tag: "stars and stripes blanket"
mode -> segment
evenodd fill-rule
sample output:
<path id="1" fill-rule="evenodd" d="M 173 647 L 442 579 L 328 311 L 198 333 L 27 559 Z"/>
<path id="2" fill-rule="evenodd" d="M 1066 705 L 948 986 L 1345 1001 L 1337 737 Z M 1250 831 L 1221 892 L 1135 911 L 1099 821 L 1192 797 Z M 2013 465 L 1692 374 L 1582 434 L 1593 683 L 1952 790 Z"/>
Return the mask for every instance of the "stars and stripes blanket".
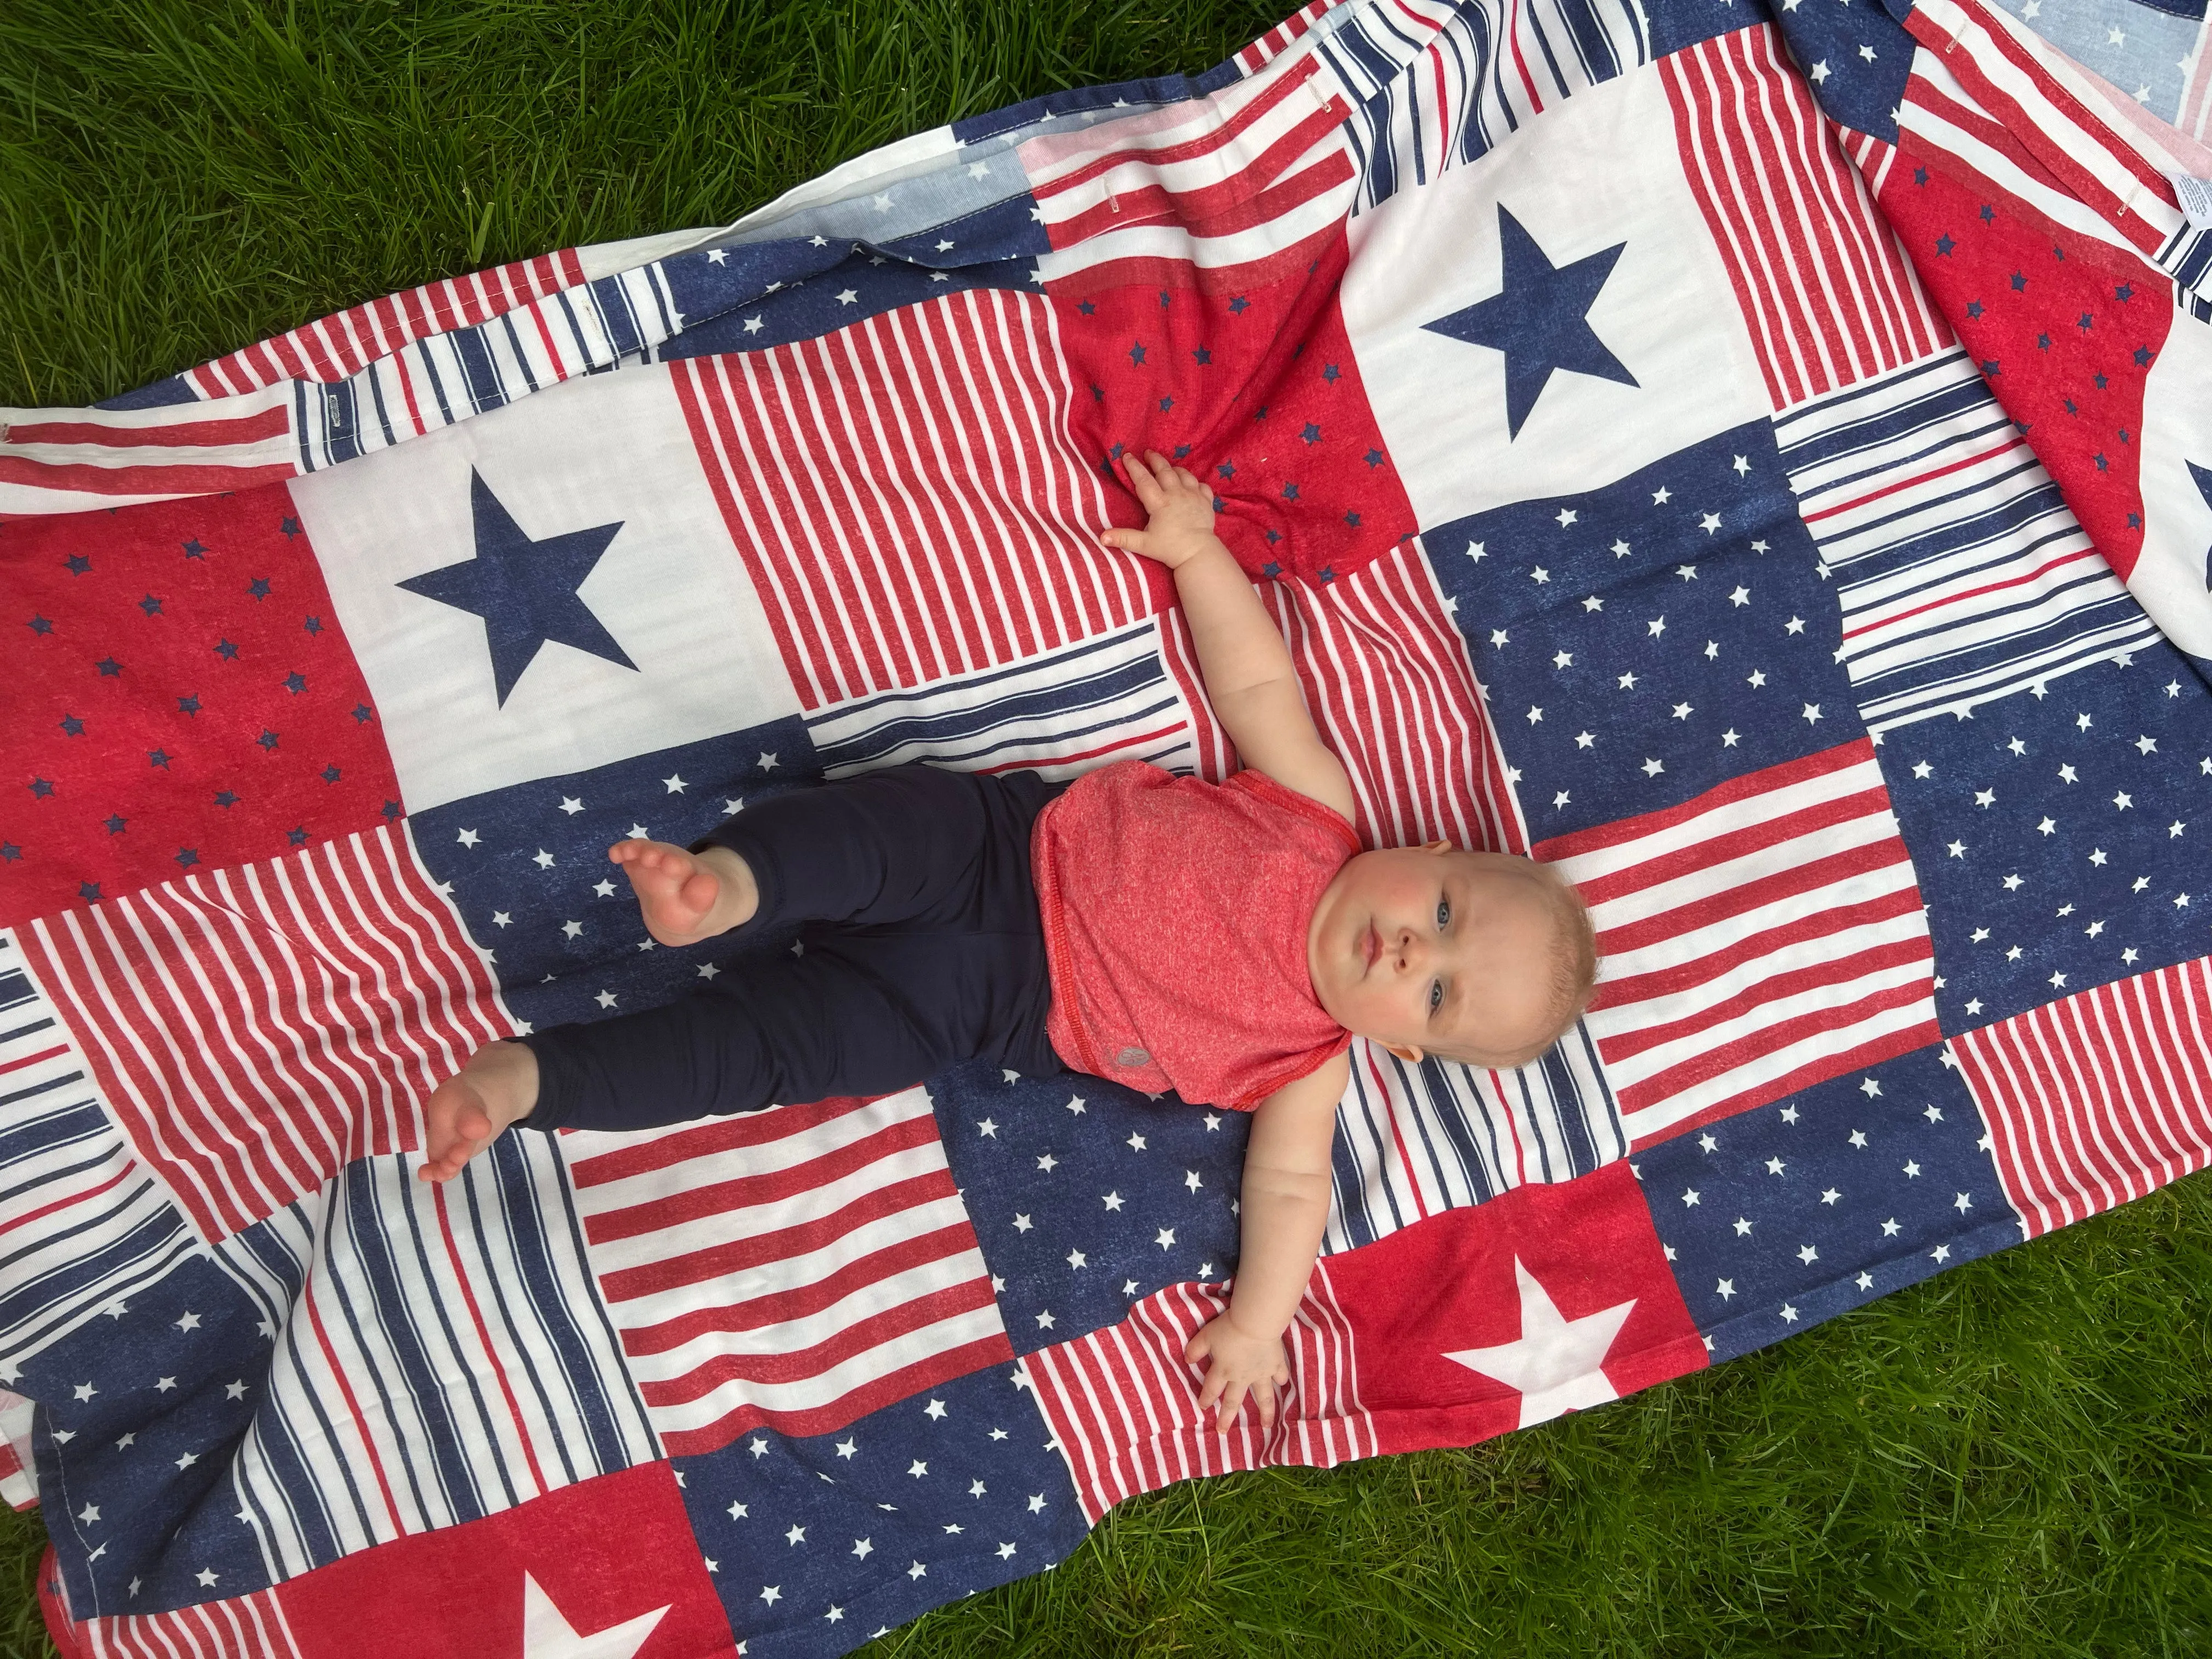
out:
<path id="1" fill-rule="evenodd" d="M 2199 0 L 1319 0 L 1209 74 L 1053 94 L 866 155 L 730 227 L 562 252 L 368 302 L 92 409 L 7 411 L 0 455 L 0 586 L 9 635 L 0 850 L 0 1475 L 49 1528 L 48 1620 L 69 1655 L 311 1658 L 363 1651 L 658 1658 L 837 1653 L 938 1603 L 1054 1564 L 1121 1498 L 1195 1474 L 1474 1442 L 1712 1364 L 2203 1167 L 2212 1147 L 2205 837 L 2212 833 L 2212 64 Z M 1556 862 L 1591 903 L 1606 968 L 1588 1018 L 1539 1065 L 1502 1074 L 1354 1049 L 1325 1250 L 1291 1335 L 1297 1382 L 1273 1432 L 1202 1425 L 1181 1346 L 1225 1297 L 1245 1120 L 1091 1080 L 968 1067 L 890 1097 L 829 1101 L 644 1134 L 507 1135 L 449 1188 L 414 1181 L 425 1093 L 486 1040 L 684 995 L 730 956 L 654 949 L 601 851 L 625 834 L 684 842 L 775 792 L 900 760 L 1071 775 L 1125 756 L 1218 778 L 1235 768 L 1164 580 L 1096 535 L 1140 516 L 1112 465 L 1126 444 L 1159 447 L 1214 481 L 1224 537 L 1261 586 L 1376 846 L 1443 837 Z"/>

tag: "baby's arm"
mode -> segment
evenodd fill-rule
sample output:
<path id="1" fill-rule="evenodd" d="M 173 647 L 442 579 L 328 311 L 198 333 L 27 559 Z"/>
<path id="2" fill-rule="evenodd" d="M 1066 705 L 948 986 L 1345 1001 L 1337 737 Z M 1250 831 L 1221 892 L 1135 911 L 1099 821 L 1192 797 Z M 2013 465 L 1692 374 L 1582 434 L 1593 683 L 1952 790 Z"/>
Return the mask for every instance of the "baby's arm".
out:
<path id="1" fill-rule="evenodd" d="M 1213 532 L 1212 493 L 1197 477 L 1149 450 L 1144 465 L 1128 453 L 1123 459 L 1133 488 L 1151 517 L 1145 531 L 1113 528 L 1103 534 L 1107 542 L 1170 567 L 1192 633 L 1208 699 L 1245 764 L 1350 817 L 1354 809 L 1352 791 L 1342 766 L 1322 742 L 1305 707 L 1289 653 L 1243 571 Z"/>
<path id="2" fill-rule="evenodd" d="M 1263 1431 L 1272 1427 L 1277 1413 L 1276 1390 L 1291 1381 L 1283 1337 L 1310 1279 L 1328 1215 L 1332 1188 L 1331 1158 L 1338 1106 L 1348 1082 L 1348 1059 L 1341 1054 L 1267 1097 L 1255 1112 L 1243 1174 L 1241 1197 L 1242 1243 L 1230 1309 L 1197 1332 L 1185 1350 L 1189 1363 L 1210 1360 L 1198 1403 L 1201 1412 L 1218 1402 L 1217 1426 L 1225 1433 L 1249 1390 L 1257 1407 Z"/>

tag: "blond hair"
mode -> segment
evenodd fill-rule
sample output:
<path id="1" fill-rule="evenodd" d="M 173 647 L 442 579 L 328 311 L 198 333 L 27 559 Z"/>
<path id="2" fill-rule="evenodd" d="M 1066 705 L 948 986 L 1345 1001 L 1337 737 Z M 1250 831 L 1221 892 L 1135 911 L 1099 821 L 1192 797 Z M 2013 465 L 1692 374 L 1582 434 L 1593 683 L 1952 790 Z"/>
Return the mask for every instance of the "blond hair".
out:
<path id="1" fill-rule="evenodd" d="M 1534 1064 L 1571 1029 L 1592 1001 L 1601 959 L 1596 949 L 1594 926 L 1587 906 L 1575 886 L 1549 865 L 1531 860 L 1528 866 L 1540 877 L 1555 928 L 1551 964 L 1552 1012 L 1540 1042 L 1513 1055 L 1458 1054 L 1442 1048 L 1431 1050 L 1437 1057 L 1480 1067 L 1506 1069 Z"/>

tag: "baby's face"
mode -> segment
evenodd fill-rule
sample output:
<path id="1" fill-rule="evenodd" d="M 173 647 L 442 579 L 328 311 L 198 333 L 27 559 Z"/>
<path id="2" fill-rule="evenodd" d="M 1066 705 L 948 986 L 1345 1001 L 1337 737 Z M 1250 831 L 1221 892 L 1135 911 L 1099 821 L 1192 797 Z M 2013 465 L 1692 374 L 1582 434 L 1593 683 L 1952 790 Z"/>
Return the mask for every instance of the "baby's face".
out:
<path id="1" fill-rule="evenodd" d="M 1310 925 L 1307 957 L 1312 981 L 1322 1006 L 1341 1025 L 1415 1061 L 1431 1048 L 1504 1057 L 1523 1053 L 1546 1034 L 1554 993 L 1551 957 L 1559 946 L 1557 922 L 1543 885 L 1550 878 L 1525 859 L 1435 845 L 1373 851 L 1350 859 L 1324 891 Z"/>

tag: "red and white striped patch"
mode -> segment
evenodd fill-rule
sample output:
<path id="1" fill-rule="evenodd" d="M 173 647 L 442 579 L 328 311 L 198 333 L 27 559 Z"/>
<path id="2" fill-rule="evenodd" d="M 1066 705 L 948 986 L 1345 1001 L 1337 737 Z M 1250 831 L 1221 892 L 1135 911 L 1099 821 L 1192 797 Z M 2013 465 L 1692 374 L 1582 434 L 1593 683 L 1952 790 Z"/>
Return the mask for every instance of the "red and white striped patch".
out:
<path id="1" fill-rule="evenodd" d="M 1845 165 L 1834 125 L 1822 116 L 1801 77 L 1782 63 L 1772 28 L 1763 26 L 1699 44 L 1661 61 L 1687 177 L 1729 272 L 1778 410 L 1914 360 L 1953 343 L 1948 328 L 1928 301 L 1856 168 Z"/>
<path id="2" fill-rule="evenodd" d="M 422 1101 L 481 1044 L 516 1033 L 484 958 L 416 857 L 410 831 L 387 824 L 276 860 L 202 873 L 28 924 L 17 935 L 28 966 L 70 1029 L 135 1152 L 163 1181 L 201 1236 L 211 1242 L 239 1231 L 317 1189 L 349 1160 L 417 1147 Z"/>
<path id="3" fill-rule="evenodd" d="M 1242 1410 L 1225 1435 L 1213 1427 L 1213 1413 L 1196 1407 L 1202 1372 L 1182 1357 L 1195 1332 L 1229 1306 L 1224 1286 L 1194 1283 L 1170 1286 L 1136 1304 L 1121 1323 L 1033 1353 L 1022 1364 L 1066 1460 L 1087 1517 L 1093 1524 L 1123 1498 L 1194 1476 L 1285 1464 L 1325 1468 L 1381 1450 L 1371 1419 L 1360 1405 L 1352 1329 L 1337 1302 L 1326 1263 L 1319 1264 L 1284 1338 L 1292 1375 L 1290 1389 L 1278 1393 L 1279 1414 L 1271 1431 L 1261 1432 L 1255 1410 Z"/>
<path id="4" fill-rule="evenodd" d="M 185 379 L 204 398 L 222 398 L 289 380 L 338 382 L 416 339 L 483 323 L 587 280 L 577 249 L 567 249 L 402 291 L 325 317 L 188 370 Z"/>
<path id="5" fill-rule="evenodd" d="M 84 409 L 43 411 L 63 418 L 20 420 L 0 427 L 0 511 L 12 516 L 67 514 L 178 496 L 244 491 L 296 476 L 301 469 L 293 421 L 293 393 L 288 387 L 270 387 L 228 400 L 218 413 L 198 404 L 126 410 Z"/>
<path id="6" fill-rule="evenodd" d="M 2203 1056 L 2212 1050 L 2212 958 L 2198 958 L 2067 997 L 1952 1039 L 1949 1045 L 1993 1142 L 1993 1158 L 2007 1195 L 2032 1237 L 2132 1200 L 2212 1163 L 2212 1092 L 2208 1092 Z"/>
<path id="7" fill-rule="evenodd" d="M 1315 22 L 1346 0 L 1309 0 L 1309 3 L 1237 53 L 1235 61 L 1248 76 L 1261 70 L 1309 32 Z"/>
<path id="8" fill-rule="evenodd" d="M 651 1139 L 573 1131 L 560 1137 L 585 1226 L 588 1256 L 653 1425 L 670 1456 L 703 1455 L 763 1424 L 788 1435 L 824 1434 L 917 1391 L 1012 1358 L 974 1230 L 953 1183 L 927 1092 L 917 1088 L 871 1101 L 835 1100 L 720 1119 Z"/>
<path id="9" fill-rule="evenodd" d="M 1319 586 L 1278 583 L 1261 587 L 1261 597 L 1287 642 L 1313 718 L 1352 778 L 1356 826 L 1368 845 L 1389 848 L 1443 838 L 1462 847 L 1515 853 L 1527 851 L 1527 837 L 1466 647 L 1418 541 L 1402 544 L 1352 574 Z"/>
<path id="10" fill-rule="evenodd" d="M 818 338 L 757 352 L 689 360 L 669 366 L 702 463 L 759 595 L 805 709 L 1013 661 L 1127 624 L 1153 609 L 1139 557 L 1102 547 L 1097 536 L 1111 523 L 1101 484 L 1069 435 L 1070 392 L 1051 308 L 1042 297 L 981 289 L 896 310 Z"/>
<path id="11" fill-rule="evenodd" d="M 1849 165 L 1803 79 L 1784 61 L 1772 26 L 1760 25 L 1692 46 L 1663 58 L 1658 65 L 1672 106 L 1683 169 L 1730 277 L 1777 410 L 1917 359 L 1952 343 L 1948 330 L 1930 307 L 1856 170 Z"/>
<path id="12" fill-rule="evenodd" d="M 1575 884 L 1590 908 L 1605 968 L 1586 1024 L 1595 1037 L 1635 1150 L 1838 1075 L 1941 1040 L 1933 997 L 1933 951 L 1916 877 L 1869 738 L 1728 781 L 1679 805 L 1542 842 L 1534 851 Z"/>
<path id="13" fill-rule="evenodd" d="M 1206 95 L 1082 130 L 1033 137 L 1018 149 L 1052 249 L 1037 261 L 1048 286 L 1080 276 L 1083 289 L 1132 283 L 1206 289 L 1256 284 L 1298 268 L 1322 239 L 1335 233 L 1349 208 L 1356 173 L 1341 127 L 1352 111 L 1314 57 L 1306 55 Z"/>
<path id="14" fill-rule="evenodd" d="M 97 1618 L 64 1626 L 49 1618 L 49 1631 L 66 1630 L 78 1643 L 70 1659 L 301 1659 L 301 1651 L 274 1589 L 266 1589 L 154 1615 Z"/>

